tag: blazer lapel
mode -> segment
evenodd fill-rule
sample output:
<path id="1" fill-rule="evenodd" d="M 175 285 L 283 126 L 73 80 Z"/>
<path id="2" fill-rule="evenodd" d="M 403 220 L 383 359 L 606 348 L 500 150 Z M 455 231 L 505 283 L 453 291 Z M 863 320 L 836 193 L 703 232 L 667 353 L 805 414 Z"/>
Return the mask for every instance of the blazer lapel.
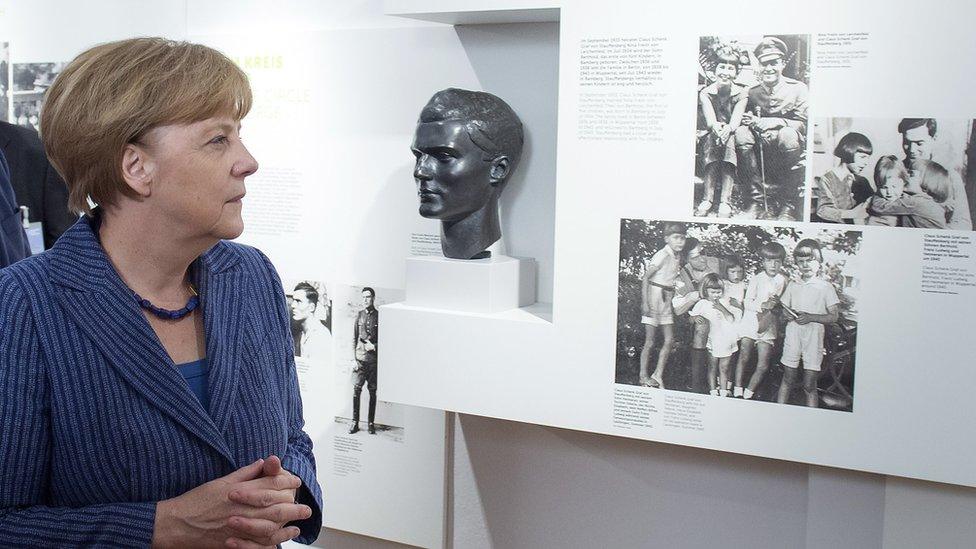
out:
<path id="1" fill-rule="evenodd" d="M 237 268 L 237 253 L 220 242 L 199 259 L 197 271 L 197 286 L 201 296 L 206 335 L 206 347 L 210 369 L 209 379 L 210 399 L 210 415 L 219 431 L 224 433 L 230 423 L 236 400 L 241 359 L 243 355 L 245 320 L 245 296 L 241 293 L 246 286 L 246 272 Z"/>
<path id="2" fill-rule="evenodd" d="M 53 250 L 52 280 L 56 286 L 61 309 L 96 346 L 110 365 L 137 392 L 180 425 L 217 451 L 236 466 L 236 461 L 216 425 L 193 394 L 175 366 L 126 286 L 109 262 L 89 225 L 89 218 L 84 218 L 63 235 Z"/>

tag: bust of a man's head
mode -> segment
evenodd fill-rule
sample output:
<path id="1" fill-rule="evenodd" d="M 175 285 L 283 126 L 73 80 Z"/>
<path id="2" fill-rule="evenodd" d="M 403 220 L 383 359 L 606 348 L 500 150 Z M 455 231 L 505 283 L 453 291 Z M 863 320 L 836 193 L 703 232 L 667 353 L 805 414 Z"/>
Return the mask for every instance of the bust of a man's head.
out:
<path id="1" fill-rule="evenodd" d="M 444 256 L 463 259 L 486 257 L 486 249 L 501 237 L 498 215 L 498 199 L 520 158 L 524 138 L 521 121 L 508 104 L 492 94 L 451 88 L 435 93 L 421 112 L 411 148 L 416 160 L 414 174 L 420 203 L 418 212 L 424 217 L 440 220 L 442 225 L 441 238 Z"/>

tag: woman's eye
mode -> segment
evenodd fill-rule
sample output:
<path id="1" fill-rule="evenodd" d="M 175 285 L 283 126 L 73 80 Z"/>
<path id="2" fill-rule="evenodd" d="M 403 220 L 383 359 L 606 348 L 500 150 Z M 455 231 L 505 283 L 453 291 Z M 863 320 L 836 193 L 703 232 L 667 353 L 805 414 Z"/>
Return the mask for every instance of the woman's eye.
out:
<path id="1" fill-rule="evenodd" d="M 225 136 L 222 135 L 212 138 L 209 143 L 214 144 L 224 144 L 228 142 L 228 138 Z"/>

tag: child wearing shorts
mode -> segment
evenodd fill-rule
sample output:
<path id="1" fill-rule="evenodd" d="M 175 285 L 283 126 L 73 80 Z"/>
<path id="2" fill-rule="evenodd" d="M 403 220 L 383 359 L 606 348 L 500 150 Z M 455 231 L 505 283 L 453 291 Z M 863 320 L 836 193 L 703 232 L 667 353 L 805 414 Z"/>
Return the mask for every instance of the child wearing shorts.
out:
<path id="1" fill-rule="evenodd" d="M 781 299 L 784 312 L 790 319 L 786 327 L 781 362 L 785 368 L 777 399 L 778 403 L 786 403 L 798 376 L 799 368 L 803 367 L 803 386 L 807 407 L 819 407 L 817 384 L 825 351 L 824 343 L 825 327 L 837 321 L 840 300 L 833 285 L 819 276 L 823 258 L 820 243 L 812 239 L 804 239 L 797 243 L 793 256 L 800 273 L 800 281 L 793 280 L 788 285 Z"/>
<path id="2" fill-rule="evenodd" d="M 774 312 L 787 285 L 787 279 L 783 271 L 783 265 L 786 255 L 785 247 L 776 242 L 766 242 L 758 250 L 762 267 L 749 281 L 745 296 L 743 319 L 741 323 L 741 337 L 739 355 L 736 367 L 736 376 L 733 396 L 752 399 L 769 367 L 778 332 L 778 328 Z M 757 353 L 756 368 L 751 377 L 747 386 L 743 387 L 746 367 L 755 349 Z"/>
<path id="3" fill-rule="evenodd" d="M 680 253 L 684 247 L 686 238 L 686 226 L 681 223 L 666 223 L 664 229 L 664 246 L 653 255 L 646 265 L 642 283 L 642 323 L 645 327 L 645 340 L 640 359 L 639 384 L 663 389 L 663 376 L 670 355 L 674 337 L 674 315 L 671 301 L 674 294 L 674 285 L 680 269 Z M 653 374 L 648 374 L 652 349 L 659 329 L 663 335 L 663 339 Z"/>
<path id="4" fill-rule="evenodd" d="M 708 382 L 710 394 L 717 396 L 730 396 L 727 387 L 729 378 L 731 357 L 737 351 L 738 334 L 742 311 L 733 305 L 725 292 L 723 281 L 716 274 L 708 273 L 701 282 L 700 289 L 703 299 L 697 302 L 690 312 L 691 316 L 702 317 L 708 321 L 709 327 L 706 346 L 709 356 Z"/>

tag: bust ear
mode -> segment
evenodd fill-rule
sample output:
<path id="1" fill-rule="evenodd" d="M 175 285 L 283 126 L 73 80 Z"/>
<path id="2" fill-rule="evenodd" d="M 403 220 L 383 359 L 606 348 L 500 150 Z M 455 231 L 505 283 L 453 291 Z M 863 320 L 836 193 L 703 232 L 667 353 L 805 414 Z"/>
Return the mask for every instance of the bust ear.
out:
<path id="1" fill-rule="evenodd" d="M 145 149 L 136 144 L 128 143 L 123 150 L 121 170 L 124 181 L 129 188 L 140 197 L 149 197 L 152 177 L 155 166 Z"/>
<path id="2" fill-rule="evenodd" d="M 501 155 L 492 160 L 489 171 L 490 183 L 493 186 L 498 186 L 506 180 L 510 172 L 510 162 L 507 156 Z"/>

